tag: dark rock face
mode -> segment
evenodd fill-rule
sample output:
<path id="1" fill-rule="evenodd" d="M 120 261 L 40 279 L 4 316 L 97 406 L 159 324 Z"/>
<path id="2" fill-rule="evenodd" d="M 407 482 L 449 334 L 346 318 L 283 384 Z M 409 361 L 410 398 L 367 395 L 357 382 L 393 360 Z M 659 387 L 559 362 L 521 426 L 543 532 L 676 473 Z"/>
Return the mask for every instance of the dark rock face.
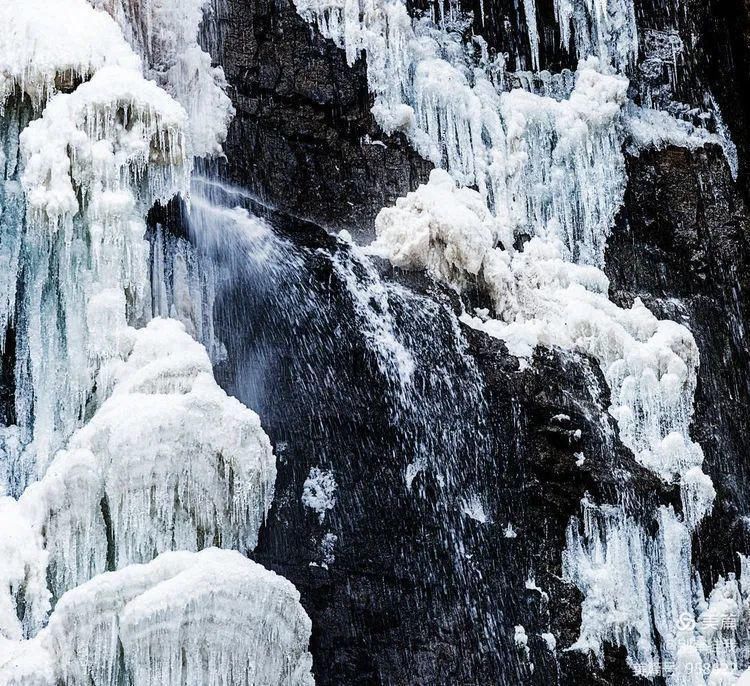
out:
<path id="1" fill-rule="evenodd" d="M 365 65 L 362 59 L 350 69 L 343 52 L 314 32 L 297 13 L 291 0 L 227 0 L 226 15 L 221 21 L 224 49 L 222 56 L 237 112 L 227 141 L 229 177 L 258 195 L 261 200 L 290 214 L 332 229 L 348 229 L 360 235 L 371 229 L 376 212 L 426 179 L 431 166 L 408 148 L 402 138 L 386 138 L 375 126 L 370 113 L 371 100 L 367 90 Z"/>
<path id="2" fill-rule="evenodd" d="M 566 528 L 586 492 L 597 502 L 620 502 L 624 482 L 633 511 L 648 524 L 659 503 L 679 507 L 679 496 L 634 462 L 607 413 L 609 391 L 593 361 L 554 350 L 541 351 L 524 371 L 496 340 L 457 328 L 450 297 L 426 279 L 381 269 L 396 332 L 416 361 L 412 391 L 399 388 L 378 361 L 349 288 L 333 263 L 344 250 L 317 227 L 369 236 L 376 212 L 423 181 L 430 169 L 400 138 L 385 139 L 371 120 L 364 62 L 347 67 L 343 54 L 298 17 L 290 0 L 227 0 L 223 59 L 238 113 L 227 146 L 227 176 L 276 209 L 274 221 L 303 263 L 277 273 L 246 273 L 221 292 L 216 308 L 218 336 L 227 345 L 228 361 L 218 372 L 224 387 L 258 411 L 279 457 L 276 498 L 255 557 L 294 582 L 313 621 L 312 651 L 317 684 L 637 684 L 620 651 L 609 650 L 601 667 L 578 654 L 561 651 L 578 638 L 581 594 L 560 578 Z M 745 516 L 749 508 L 750 353 L 745 342 L 750 271 L 744 167 L 748 145 L 745 106 L 747 31 L 722 32 L 734 20 L 748 20 L 741 0 L 716 0 L 679 15 L 680 29 L 695 35 L 674 93 L 691 103 L 707 84 L 717 98 L 740 151 L 740 182 L 735 185 L 718 148 L 689 153 L 675 148 L 628 159 L 629 191 L 606 255 L 613 300 L 627 306 L 638 296 L 658 315 L 685 322 L 696 337 L 702 358 L 693 429 L 718 492 L 716 508 L 695 536 L 695 562 L 707 591 L 719 575 L 735 569 L 737 552 L 750 552 Z M 524 15 L 513 2 L 490 3 L 480 31 L 494 47 L 508 51 L 517 66 L 529 66 Z M 306 479 L 314 466 L 331 471 L 337 482 L 336 505 L 321 519 L 300 501 Z M 551 2 L 539 2 L 543 64 L 553 69 L 572 66 L 570 56 L 559 49 Z M 663 30 L 675 18 L 657 1 L 639 4 L 639 30 Z M 529 638 L 529 659 L 513 640 L 515 625 L 523 625 Z M 472 518 L 463 506 L 474 495 L 487 521 Z M 539 635 L 550 630 L 558 640 L 557 658 Z M 417 456 L 426 460 L 409 485 L 405 476 Z M 549 596 L 525 587 L 530 578 Z M 586 453 L 584 465 L 576 465 L 576 452 Z M 416 1 L 413 10 L 427 10 L 430 4 Z M 509 523 L 518 537 L 504 536 Z"/>

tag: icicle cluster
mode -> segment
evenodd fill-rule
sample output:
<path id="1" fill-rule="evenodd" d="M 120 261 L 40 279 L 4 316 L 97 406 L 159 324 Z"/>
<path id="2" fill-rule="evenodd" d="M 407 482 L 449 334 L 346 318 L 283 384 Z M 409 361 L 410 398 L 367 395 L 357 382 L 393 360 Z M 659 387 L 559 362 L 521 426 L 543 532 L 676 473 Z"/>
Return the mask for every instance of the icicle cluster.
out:
<path id="1" fill-rule="evenodd" d="M 102 351 L 93 350 L 87 303 L 99 293 L 113 289 L 124 293 L 127 321 L 138 325 L 151 317 L 144 216 L 153 203 L 188 191 L 193 156 L 219 153 L 233 112 L 225 87 L 223 72 L 197 44 L 204 0 L 151 0 L 147 2 L 87 2 L 83 0 L 55 0 L 51 2 L 8 0 L 0 8 L 5 31 L 0 40 L 0 104 L 4 109 L 4 202 L 0 254 L 4 288 L 0 304 L 0 341 L 12 324 L 17 331 L 17 412 L 22 444 L 34 443 L 18 453 L 9 474 L 9 491 L 16 494 L 43 473 L 52 454 L 82 421 Z"/>
<path id="2" fill-rule="evenodd" d="M 188 121 L 183 108 L 155 84 L 142 76 L 141 62 L 111 18 L 81 0 L 55 0 L 50 3 L 5 2 L 7 36 L 0 45 L 6 101 L 10 106 L 7 135 L 17 141 L 5 167 L 5 188 L 23 188 L 27 207 L 6 218 L 13 230 L 3 234 L 3 253 L 9 255 L 8 298 L 0 339 L 13 318 L 17 333 L 17 413 L 24 443 L 35 440 L 9 488 L 16 493 L 45 470 L 50 456 L 80 423 L 102 352 L 91 348 L 87 308 L 92 297 L 114 288 L 124 296 L 110 304 L 126 307 L 129 321 L 142 321 L 148 313 L 146 264 L 148 245 L 143 241 L 145 213 L 155 200 L 167 198 L 187 187 L 192 157 L 185 131 Z"/>
<path id="3" fill-rule="evenodd" d="M 310 686 L 314 683 L 310 674 L 312 659 L 306 648 L 312 624 L 299 603 L 299 594 L 290 582 L 233 551 L 210 549 L 197 553 L 182 552 L 164 553 L 147 565 L 133 565 L 121 571 L 104 574 L 66 594 L 58 603 L 47 627 L 32 640 L 23 642 L 0 639 L 0 682 L 9 686 L 53 686 L 62 682 L 70 686 L 107 686 L 114 683 L 131 683 L 148 686 L 185 684 L 255 686 L 262 683 L 277 686 Z"/>
<path id="4" fill-rule="evenodd" d="M 70 94 L 60 94 L 51 100 L 40 118 L 30 123 L 21 135 L 21 150 L 26 162 L 22 180 L 27 202 L 27 223 L 24 241 L 23 301 L 18 324 L 25 347 L 19 352 L 18 363 L 29 375 L 19 375 L 19 395 L 34 400 L 18 418 L 22 426 L 33 425 L 38 464 L 38 475 L 42 474 L 51 450 L 79 424 L 98 364 L 116 350 L 97 348 L 98 313 L 91 311 L 96 303 L 119 308 L 109 315 L 142 322 L 148 314 L 148 243 L 143 240 L 146 212 L 155 200 L 168 198 L 187 185 L 190 162 L 183 131 L 186 121 L 183 110 L 162 90 L 133 72 L 107 67 Z M 102 295 L 111 291 L 119 295 L 114 299 Z"/>
<path id="5" fill-rule="evenodd" d="M 89 0 L 94 7 L 104 9 L 117 21 L 128 41 L 147 66 L 145 76 L 154 81 L 184 107 L 188 115 L 188 133 L 194 155 L 199 157 L 221 154 L 228 127 L 234 113 L 230 98 L 226 95 L 226 81 L 222 67 L 213 66 L 211 57 L 199 44 L 198 38 L 205 8 L 210 0 Z"/>
<path id="6" fill-rule="evenodd" d="M 619 72 L 635 63 L 638 53 L 638 35 L 634 3 L 630 0 L 554 0 L 555 13 L 559 27 L 561 43 L 567 50 L 573 44 L 579 57 L 595 55 L 605 64 L 612 64 Z"/>
<path id="7" fill-rule="evenodd" d="M 27 488 L 19 500 L 1 499 L 5 522 L 16 521 L 0 535 L 0 545 L 8 551 L 8 570 L 4 572 L 0 602 L 10 613 L 0 616 L 0 625 L 16 627 L 3 633 L 17 639 L 22 621 L 29 625 L 23 634 L 33 636 L 50 607 L 50 592 L 53 599 L 104 571 L 151 560 L 158 553 L 173 550 L 197 550 L 214 545 L 249 553 L 256 545 L 258 532 L 272 501 L 276 470 L 271 447 L 256 415 L 216 386 L 206 350 L 187 335 L 181 323 L 157 319 L 141 330 L 121 329 L 122 344 L 131 349 L 126 360 L 101 373 L 97 381 L 104 387 L 114 384 L 111 394 L 87 424 L 73 435 L 66 449 L 59 452 L 41 480 Z M 23 603 L 17 600 L 18 591 L 24 594 Z M 24 616 L 13 619 L 18 608 Z"/>
<path id="8" fill-rule="evenodd" d="M 446 170 L 462 185 L 476 185 L 491 209 L 502 221 L 503 240 L 511 242 L 515 233 L 535 234 L 546 231 L 551 221 L 575 259 L 602 265 L 604 241 L 624 192 L 624 162 L 621 152 L 622 135 L 616 124 L 627 92 L 627 79 L 610 73 L 609 60 L 588 60 L 581 65 L 571 97 L 561 100 L 520 90 L 498 92 L 495 75 L 503 65 L 483 58 L 479 66 L 470 59 L 458 33 L 445 32 L 424 19 L 412 22 L 403 3 L 351 0 L 339 3 L 298 0 L 297 11 L 345 50 L 351 64 L 361 52 L 367 55 L 369 87 L 375 97 L 373 113 L 386 134 L 402 129 L 422 156 Z"/>
<path id="9" fill-rule="evenodd" d="M 728 686 L 735 683 L 739 674 L 750 666 L 750 660 L 745 648 L 750 624 L 750 566 L 747 558 L 741 557 L 741 577 L 720 578 L 706 600 L 698 576 L 691 574 L 692 545 L 689 531 L 670 507 L 660 507 L 656 516 L 657 532 L 654 537 L 646 536 L 643 526 L 627 515 L 621 506 L 598 506 L 584 499 L 581 520 L 573 518 L 567 532 L 567 546 L 563 559 L 563 575 L 584 593 L 580 637 L 571 648 L 589 651 L 601 658 L 604 643 L 626 646 L 630 666 L 643 676 L 664 676 L 668 684 L 677 686 L 706 684 Z"/>

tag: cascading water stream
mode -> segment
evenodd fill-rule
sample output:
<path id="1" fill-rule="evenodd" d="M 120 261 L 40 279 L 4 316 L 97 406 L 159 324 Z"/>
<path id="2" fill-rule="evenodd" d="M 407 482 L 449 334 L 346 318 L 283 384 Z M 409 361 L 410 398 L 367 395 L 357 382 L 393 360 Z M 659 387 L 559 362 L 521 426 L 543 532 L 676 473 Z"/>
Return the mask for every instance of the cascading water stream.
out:
<path id="1" fill-rule="evenodd" d="M 479 572 L 469 551 L 485 545 L 492 532 L 524 520 L 510 493 L 499 499 L 492 471 L 511 469 L 499 458 L 483 382 L 447 292 L 431 286 L 425 295 L 382 274 L 384 265 L 370 258 L 345 235 L 337 239 L 265 209 L 249 193 L 216 180 L 196 176 L 185 221 L 187 238 L 170 238 L 157 228 L 153 264 L 161 265 L 155 273 L 173 275 L 164 307 L 191 327 L 191 313 L 180 315 L 180 293 L 208 293 L 204 311 L 214 310 L 214 341 L 202 340 L 208 349 L 220 350 L 216 374 L 227 391 L 258 411 L 284 462 L 302 460 L 310 465 L 303 482 L 286 492 L 319 518 L 317 565 L 335 569 L 337 556 L 356 532 L 363 482 L 383 490 L 379 499 L 395 516 L 401 508 L 427 510 L 426 527 L 435 531 L 436 549 L 419 551 L 424 560 L 404 572 L 416 587 L 428 583 L 435 586 L 433 603 L 449 606 L 476 629 L 455 639 L 486 659 L 503 660 L 496 642 L 515 652 L 513 640 L 499 627 L 515 619 L 519 611 L 500 597 L 489 598 L 471 582 Z M 387 419 L 385 435 L 368 437 L 359 412 Z M 366 476 L 378 466 L 373 457 L 394 452 L 383 475 Z M 358 388 L 361 375 L 372 380 L 372 388 Z M 523 589 L 524 579 L 509 578 L 507 582 Z M 184 268 L 185 263 L 200 265 L 201 273 Z"/>

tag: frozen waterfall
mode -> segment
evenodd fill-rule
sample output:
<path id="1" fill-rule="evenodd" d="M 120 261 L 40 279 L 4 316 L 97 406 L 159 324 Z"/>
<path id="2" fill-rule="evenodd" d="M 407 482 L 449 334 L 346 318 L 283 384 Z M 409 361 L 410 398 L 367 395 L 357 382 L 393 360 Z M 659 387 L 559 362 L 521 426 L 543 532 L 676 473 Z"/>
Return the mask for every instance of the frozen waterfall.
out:
<path id="1" fill-rule="evenodd" d="M 0 684 L 133 684 L 311 685 L 310 625 L 293 584 L 248 559 L 273 498 L 276 469 L 270 443 L 256 414 L 217 386 L 207 350 L 176 320 L 159 318 L 161 294 L 152 292 L 151 246 L 146 238 L 146 214 L 155 202 L 188 195 L 194 157 L 219 154 L 233 113 L 223 73 L 198 43 L 204 0 L 99 1 L 71 0 L 0 1 L 0 130 L 3 170 L 0 216 L 0 341 L 15 340 L 15 425 L 3 428 L 0 449 L 3 467 L 0 506 Z"/>
<path id="2" fill-rule="evenodd" d="M 693 337 L 684 325 L 658 319 L 638 300 L 627 310 L 609 301 L 609 283 L 603 272 L 606 245 L 626 188 L 623 145 L 646 148 L 673 144 L 693 148 L 712 142 L 722 144 L 721 137 L 672 118 L 663 111 L 642 110 L 628 101 L 628 76 L 639 55 L 634 4 L 628 0 L 553 3 L 562 46 L 580 59 L 574 76 L 541 74 L 542 92 L 527 75 L 509 72 L 504 54 L 491 55 L 482 39 L 464 42 L 469 19 L 462 23 L 456 2 L 449 18 L 411 17 L 403 2 L 296 0 L 297 12 L 345 51 L 349 63 L 365 55 L 369 88 L 374 97 L 373 115 L 386 133 L 403 131 L 417 151 L 436 166 L 428 183 L 381 211 L 376 221 L 377 239 L 369 250 L 402 268 L 424 270 L 461 293 L 482 290 L 492 306 L 474 309 L 465 299 L 464 323 L 505 341 L 511 354 L 531 359 L 537 346 L 554 346 L 589 355 L 598 362 L 611 391 L 610 413 L 617 421 L 621 439 L 641 463 L 667 483 L 680 483 L 682 515 L 666 508 L 654 514 L 658 530 L 655 538 L 627 514 L 628 503 L 602 504 L 582 503 L 583 521 L 571 520 L 563 572 L 585 594 L 580 639 L 570 648 L 601 656 L 604 643 L 625 646 L 632 669 L 648 661 L 673 684 L 683 683 L 687 672 L 697 683 L 731 683 L 747 662 L 735 646 L 730 671 L 711 643 L 694 628 L 705 601 L 692 575 L 691 533 L 711 510 L 716 490 L 702 469 L 703 451 L 690 435 L 699 356 Z M 532 64 L 538 71 L 540 62 L 536 4 L 524 2 Z M 692 628 L 680 633 L 674 627 L 678 617 L 690 617 Z"/>

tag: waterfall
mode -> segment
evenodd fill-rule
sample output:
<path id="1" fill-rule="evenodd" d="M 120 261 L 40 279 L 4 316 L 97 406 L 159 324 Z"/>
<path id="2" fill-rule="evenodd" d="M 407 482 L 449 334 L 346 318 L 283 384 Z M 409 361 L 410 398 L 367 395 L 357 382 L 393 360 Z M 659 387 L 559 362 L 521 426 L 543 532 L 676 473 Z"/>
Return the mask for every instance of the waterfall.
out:
<path id="1" fill-rule="evenodd" d="M 750 561 L 740 555 L 741 575 L 723 575 L 707 593 L 694 566 L 694 542 L 717 497 L 691 426 L 700 355 L 686 325 L 657 317 L 638 298 L 628 308 L 610 300 L 605 251 L 626 191 L 626 152 L 720 144 L 736 174 L 737 156 L 712 96 L 705 97 L 710 116 L 678 117 L 668 94 L 643 89 L 636 104 L 632 79 L 642 51 L 652 67 L 676 61 L 680 41 L 639 36 L 632 0 L 553 0 L 554 38 L 578 66 L 553 75 L 545 68 L 541 2 L 522 0 L 529 59 L 493 53 L 454 0 L 418 14 L 402 0 L 294 0 L 298 14 L 345 53 L 349 66 L 364 58 L 374 120 L 386 136 L 398 135 L 435 167 L 428 180 L 377 214 L 374 242 L 365 246 L 284 215 L 216 171 L 234 113 L 223 69 L 211 58 L 222 42 L 209 0 L 0 0 L 0 350 L 13 397 L 0 403 L 0 685 L 312 686 L 318 665 L 312 611 L 294 563 L 285 568 L 268 553 L 270 529 L 291 500 L 308 522 L 305 565 L 319 585 L 341 583 L 336 562 L 351 555 L 361 510 L 374 509 L 393 580 L 378 580 L 377 565 L 362 565 L 378 595 L 399 595 L 405 627 L 425 608 L 448 608 L 427 629 L 431 641 L 489 664 L 505 660 L 517 683 L 556 672 L 559 651 L 581 653 L 602 665 L 608 647 L 622 648 L 632 672 L 677 686 L 730 686 L 749 668 Z M 593 405 L 608 396 L 600 432 L 619 493 L 581 498 L 579 511 L 552 535 L 556 585 L 581 601 L 577 639 L 564 646 L 550 620 L 557 597 L 535 583 L 536 543 L 502 547 L 539 523 L 524 521 L 523 504 L 536 485 L 521 478 L 513 458 L 535 449 L 520 417 L 516 381 L 552 359 L 570 362 Z M 638 503 L 612 446 L 617 439 L 655 485 L 676 487 L 674 501 Z M 582 436 L 562 412 L 549 420 L 571 446 Z M 380 622 L 366 591 L 351 585 L 366 621 Z M 476 359 L 501 350 L 503 369 L 482 370 Z M 488 594 L 484 572 L 515 593 Z M 398 534 L 410 525 L 416 546 L 401 545 Z M 502 550 L 488 565 L 480 558 L 487 549 Z M 512 435 L 492 422 L 501 412 Z M 534 598 L 520 608 L 517 589 Z"/>

